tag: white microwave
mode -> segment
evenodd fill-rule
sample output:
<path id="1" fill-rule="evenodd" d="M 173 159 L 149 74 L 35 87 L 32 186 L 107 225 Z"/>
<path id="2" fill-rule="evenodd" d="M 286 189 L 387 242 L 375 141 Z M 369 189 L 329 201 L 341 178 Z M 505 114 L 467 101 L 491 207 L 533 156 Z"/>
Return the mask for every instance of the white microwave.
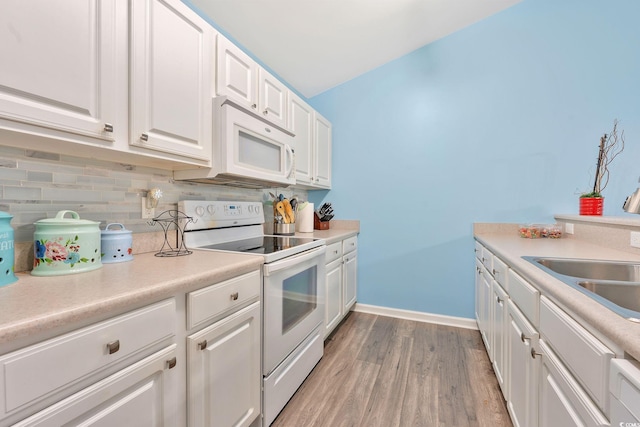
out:
<path id="1" fill-rule="evenodd" d="M 227 184 L 254 188 L 273 187 L 284 187 L 295 184 L 295 157 L 292 147 L 294 134 L 271 124 L 257 114 L 235 103 L 226 97 L 218 97 L 213 100 L 214 104 L 212 168 L 174 171 L 175 179 L 209 183 Z"/>

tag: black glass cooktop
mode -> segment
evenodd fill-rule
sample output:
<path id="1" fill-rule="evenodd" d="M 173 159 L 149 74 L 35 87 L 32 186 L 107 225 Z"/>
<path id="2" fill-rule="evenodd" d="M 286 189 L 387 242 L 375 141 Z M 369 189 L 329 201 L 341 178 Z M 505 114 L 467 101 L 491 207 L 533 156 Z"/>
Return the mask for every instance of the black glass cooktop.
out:
<path id="1" fill-rule="evenodd" d="M 303 245 L 312 242 L 317 239 L 283 236 L 262 236 L 258 237 L 212 245 L 203 246 L 202 249 L 212 249 L 237 252 L 260 254 L 269 254 Z"/>

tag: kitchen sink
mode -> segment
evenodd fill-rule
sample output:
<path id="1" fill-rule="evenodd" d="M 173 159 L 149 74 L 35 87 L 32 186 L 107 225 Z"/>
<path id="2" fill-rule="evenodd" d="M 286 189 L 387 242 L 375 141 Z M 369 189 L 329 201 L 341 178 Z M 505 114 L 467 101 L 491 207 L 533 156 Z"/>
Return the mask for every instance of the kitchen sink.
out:
<path id="1" fill-rule="evenodd" d="M 635 311 L 640 312 L 640 283 L 634 282 L 618 282 L 596 281 L 579 281 L 578 285 L 602 297 L 619 306 Z"/>
<path id="2" fill-rule="evenodd" d="M 569 276 L 597 280 L 609 280 L 633 282 L 640 282 L 640 263 L 578 259 L 548 258 L 538 258 L 534 260 L 539 264 L 559 274 Z"/>
<path id="3" fill-rule="evenodd" d="M 640 263 L 615 261 L 565 258 L 549 258 L 525 256 L 524 259 L 551 275 L 588 296 L 628 320 L 640 323 Z"/>

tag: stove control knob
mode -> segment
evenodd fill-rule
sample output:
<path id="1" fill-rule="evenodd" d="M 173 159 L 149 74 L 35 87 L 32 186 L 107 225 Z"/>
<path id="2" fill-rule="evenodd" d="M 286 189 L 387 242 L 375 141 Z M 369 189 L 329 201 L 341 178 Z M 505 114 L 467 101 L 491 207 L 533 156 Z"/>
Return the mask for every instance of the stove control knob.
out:
<path id="1" fill-rule="evenodd" d="M 210 205 L 207 206 L 207 212 L 211 215 L 213 215 L 215 213 L 216 209 L 215 205 L 210 204 Z"/>
<path id="2" fill-rule="evenodd" d="M 203 206 L 197 206 L 195 209 L 195 211 L 196 215 L 200 217 L 203 216 L 204 212 L 205 211 Z"/>

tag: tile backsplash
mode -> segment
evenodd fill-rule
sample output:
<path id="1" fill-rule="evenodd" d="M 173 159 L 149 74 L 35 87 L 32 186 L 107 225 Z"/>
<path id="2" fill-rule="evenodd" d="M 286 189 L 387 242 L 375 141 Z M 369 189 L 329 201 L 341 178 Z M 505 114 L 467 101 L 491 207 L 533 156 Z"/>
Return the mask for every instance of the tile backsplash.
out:
<path id="1" fill-rule="evenodd" d="M 127 164 L 75 157 L 52 153 L 0 146 L 0 210 L 13 215 L 12 225 L 16 242 L 31 242 L 35 228 L 33 223 L 44 218 L 53 218 L 59 210 L 73 210 L 82 218 L 101 222 L 101 228 L 112 222 L 124 224 L 126 228 L 136 233 L 159 232 L 158 226 L 149 225 L 148 220 L 141 218 L 141 200 L 152 187 L 162 189 L 163 195 L 156 210 L 156 214 L 172 209 L 176 209 L 178 201 L 189 199 L 259 201 L 270 200 L 269 192 L 282 193 L 289 197 L 295 193 L 302 199 L 307 199 L 307 191 L 298 189 L 246 189 L 227 186 L 191 183 L 173 180 L 171 171 Z"/>

